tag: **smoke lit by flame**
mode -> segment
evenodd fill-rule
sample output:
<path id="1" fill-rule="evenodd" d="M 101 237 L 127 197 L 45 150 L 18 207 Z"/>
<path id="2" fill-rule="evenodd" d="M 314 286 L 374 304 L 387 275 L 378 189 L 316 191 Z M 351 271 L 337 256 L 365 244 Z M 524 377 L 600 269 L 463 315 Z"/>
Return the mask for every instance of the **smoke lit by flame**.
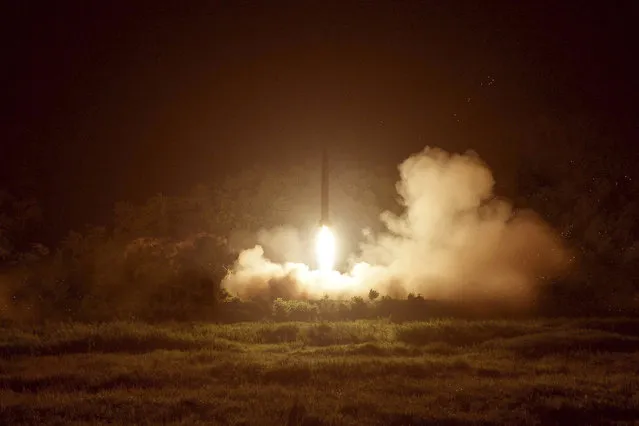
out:
<path id="1" fill-rule="evenodd" d="M 232 294 L 247 298 L 258 296 L 294 298 L 319 298 L 327 295 L 333 298 L 366 297 L 371 289 L 392 297 L 406 297 L 409 293 L 418 294 L 430 299 L 462 301 L 473 304 L 498 302 L 518 309 L 534 304 L 539 286 L 551 278 L 560 276 L 566 268 L 567 253 L 551 227 L 532 211 L 517 208 L 493 192 L 494 180 L 490 169 L 475 153 L 457 154 L 435 148 L 428 147 L 401 162 L 399 168 L 400 178 L 396 186 L 402 210 L 398 212 L 385 211 L 381 214 L 382 230 L 360 240 L 358 251 L 351 254 L 339 252 L 339 256 L 348 263 L 348 271 L 341 273 L 335 270 L 336 254 L 336 239 L 330 227 L 323 223 L 317 231 L 315 243 L 317 271 L 301 261 L 300 247 L 307 247 L 296 231 L 287 233 L 281 230 L 262 231 L 262 243 L 274 253 L 283 253 L 289 249 L 292 255 L 282 256 L 286 261 L 275 262 L 266 257 L 262 245 L 257 245 L 241 252 L 236 263 L 224 279 L 223 286 Z"/>
<path id="2" fill-rule="evenodd" d="M 334 266 L 336 250 L 335 245 L 335 237 L 329 227 L 323 225 L 318 231 L 316 239 L 316 258 L 318 267 L 320 271 L 332 271 Z"/>

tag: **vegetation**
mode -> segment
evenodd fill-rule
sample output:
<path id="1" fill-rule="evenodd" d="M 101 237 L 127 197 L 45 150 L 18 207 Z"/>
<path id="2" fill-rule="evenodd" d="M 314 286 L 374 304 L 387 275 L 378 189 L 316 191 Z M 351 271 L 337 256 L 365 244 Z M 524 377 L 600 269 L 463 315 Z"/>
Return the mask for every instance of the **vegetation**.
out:
<path id="1" fill-rule="evenodd" d="M 81 231 L 73 231 L 57 244 L 47 248 L 37 240 L 46 222 L 46 212 L 42 212 L 34 198 L 0 191 L 0 318 L 16 320 L 203 320 L 238 321 L 268 318 L 296 320 L 383 317 L 414 319 L 455 313 L 432 304 L 420 316 L 414 313 L 427 302 L 421 300 L 394 302 L 373 290 L 365 298 L 342 305 L 325 302 L 273 306 L 273 300 L 286 294 L 273 294 L 271 300 L 238 301 L 230 299 L 220 288 L 220 282 L 237 255 L 226 239 L 234 228 L 252 231 L 278 223 L 277 212 L 256 211 L 256 206 L 266 204 L 248 202 L 256 196 L 249 189 L 259 187 L 257 176 L 244 175 L 219 188 L 199 186 L 183 197 L 153 196 L 143 204 L 119 203 L 115 206 L 112 223 L 105 227 L 87 227 Z M 639 274 L 639 243 L 637 183 L 630 175 L 634 160 L 615 147 L 614 140 L 585 125 L 585 120 L 553 120 L 545 118 L 529 126 L 521 126 L 522 134 L 513 136 L 523 148 L 516 191 L 518 207 L 531 207 L 553 226 L 574 255 L 572 272 L 561 280 L 546 282 L 540 295 L 539 312 L 545 315 L 627 315 L 639 305 L 639 291 L 635 277 Z M 553 152 L 538 152 L 535 142 L 544 138 L 556 141 Z M 603 141 L 609 148 L 609 156 L 593 156 L 589 147 Z"/>
<path id="2" fill-rule="evenodd" d="M 488 306 L 478 313 L 413 294 L 399 301 L 371 289 L 368 295 L 347 300 L 287 300 L 275 291 L 267 298 L 237 299 L 219 285 L 236 256 L 226 238 L 234 227 L 251 230 L 271 224 L 256 222 L 249 205 L 218 189 L 201 187 L 182 197 L 156 196 L 139 205 L 117 204 L 111 225 L 71 232 L 58 244 L 47 247 L 38 243 L 38 229 L 46 219 L 34 199 L 0 192 L 0 424 L 238 424 L 317 425 L 538 424 L 630 423 L 639 417 L 639 383 L 632 373 L 639 359 L 639 320 L 629 317 L 637 307 L 637 254 L 636 185 L 613 155 L 599 163 L 587 162 L 578 142 L 591 136 L 548 121 L 529 135 L 558 139 L 555 166 L 532 154 L 520 169 L 517 206 L 534 208 L 550 223 L 575 255 L 575 269 L 561 281 L 547 282 L 539 297 L 538 311 L 524 319 Z M 608 316 L 597 319 L 578 318 L 593 315 Z"/>
<path id="3" fill-rule="evenodd" d="M 415 35 L 424 27 L 438 34 L 442 28 L 427 25 L 417 16 L 406 21 L 392 4 L 393 35 L 382 40 L 385 7 L 369 15 L 375 20 L 365 34 L 373 36 L 363 58 L 369 68 L 346 56 L 358 46 L 352 17 L 369 14 L 353 10 L 331 24 L 317 33 L 289 11 L 275 20 L 251 6 L 251 34 L 241 30 L 237 16 L 214 27 L 239 30 L 241 43 L 228 42 L 216 28 L 217 47 L 189 65 L 189 50 L 205 46 L 198 33 L 183 32 L 191 25 L 180 16 L 180 34 L 173 38 L 166 9 L 152 27 L 162 29 L 158 38 L 141 26 L 137 15 L 119 25 L 110 12 L 95 28 L 84 18 L 81 32 L 66 27 L 58 12 L 52 25 L 40 19 L 16 27 L 30 33 L 6 75 L 28 76 L 7 94 L 18 99 L 8 116 L 7 150 L 3 145 L 0 196 L 0 425 L 43 424 L 415 425 L 432 424 L 625 424 L 639 420 L 639 381 L 635 375 L 639 358 L 639 188 L 631 142 L 592 126 L 595 120 L 622 127 L 627 120 L 594 113 L 574 120 L 558 113 L 593 99 L 612 107 L 615 96 L 600 96 L 622 86 L 606 80 L 604 68 L 626 70 L 617 60 L 596 61 L 596 49 L 625 50 L 624 42 L 608 43 L 593 31 L 571 57 L 534 47 L 553 43 L 552 27 L 540 34 L 523 22 L 524 32 L 510 35 L 498 28 L 516 26 L 495 9 L 497 27 L 481 37 L 481 49 L 470 49 L 458 30 L 452 42 L 431 51 L 456 68 L 465 49 L 473 52 L 473 66 L 450 75 L 455 98 L 477 77 L 481 87 L 456 102 L 435 86 L 426 100 L 422 95 L 428 84 L 414 72 L 405 73 L 406 85 L 391 87 L 402 66 L 419 67 L 427 62 L 400 27 Z M 463 250 L 449 262 L 407 255 L 379 276 L 391 285 L 401 266 L 432 262 L 453 267 L 470 261 L 481 268 L 456 268 L 465 286 L 434 301 L 402 290 L 364 287 L 357 297 L 307 299 L 304 291 L 286 292 L 295 275 L 242 281 L 247 291 L 231 295 L 223 285 L 229 267 L 237 260 L 238 234 L 258 235 L 272 261 L 294 260 L 293 237 L 261 235 L 257 231 L 287 224 L 297 228 L 314 203 L 292 200 L 287 191 L 319 198 L 316 173 L 292 154 L 308 151 L 269 141 L 290 138 L 313 125 L 309 110 L 322 116 L 312 146 L 325 143 L 337 152 L 350 149 L 339 141 L 363 139 L 361 148 L 350 145 L 359 165 L 332 177 L 341 193 L 330 204 L 346 214 L 334 217 L 336 229 L 347 215 L 356 225 L 338 236 L 366 229 L 359 238 L 340 238 L 339 254 L 344 259 L 358 239 L 375 240 L 376 226 L 393 230 L 384 247 L 408 245 L 445 253 L 459 242 L 481 243 L 484 233 L 441 231 L 449 240 L 413 238 L 429 236 L 415 219 L 450 203 L 451 222 L 486 224 L 498 245 L 523 208 L 537 211 L 561 243 L 540 246 L 566 247 L 572 268 L 558 279 L 535 267 L 544 253 L 503 249 L 512 258 L 497 275 L 490 258 Z M 414 185 L 381 186 L 386 167 L 374 167 L 395 156 L 398 149 L 386 143 L 392 133 L 410 145 L 444 136 L 452 147 L 483 146 L 494 153 L 499 194 L 489 201 L 489 185 L 474 192 L 463 185 L 437 187 L 453 201 L 425 198 L 401 220 L 378 221 L 380 210 L 409 208 Z M 276 44 L 250 39 L 274 28 L 282 40 L 285 20 L 313 39 L 309 51 L 299 40 L 275 53 L 291 66 L 296 53 L 305 51 L 301 66 L 325 93 L 304 93 L 304 79 L 294 78 L 293 102 L 304 99 L 315 105 L 307 111 L 293 111 L 284 127 L 278 124 L 278 103 L 287 102 L 286 85 L 277 83 L 278 97 L 271 112 L 269 80 L 287 81 L 285 68 L 265 56 Z M 196 175 L 217 176 L 214 182 L 179 195 L 156 194 L 145 200 L 116 203 L 99 226 L 76 224 L 78 216 L 99 212 L 115 192 L 139 195 L 139 190 L 173 180 L 174 187 Z M 231 100 L 239 87 L 243 96 L 225 105 L 250 104 L 252 91 L 260 98 L 248 115 L 209 106 L 203 114 L 190 109 L 181 91 L 203 108 L 209 91 L 220 88 L 219 100 Z M 530 280 L 538 286 L 516 302 L 537 302 L 531 311 L 515 312 L 498 305 L 502 287 Z M 215 56 L 227 62 L 217 74 L 228 75 L 241 64 L 252 65 L 233 85 L 181 80 L 206 75 L 199 66 L 216 62 Z M 203 121 L 206 137 L 250 139 L 252 133 L 263 142 L 222 151 L 195 143 L 200 137 L 188 125 Z M 374 69 L 362 74 L 368 102 L 384 99 L 388 106 L 363 105 L 352 85 L 361 67 Z M 597 78 L 581 78 L 562 71 L 560 65 L 572 62 L 594 69 Z M 533 67 L 506 57 L 498 65 L 494 56 L 503 49 L 523 51 Z M 175 175 L 176 158 L 198 155 L 196 170 Z M 569 45 L 580 25 L 553 15 L 550 27 L 559 23 L 571 30 L 558 44 Z M 347 29 L 346 49 L 334 55 L 321 39 L 338 41 L 343 27 Z M 170 104 L 145 110 L 143 127 L 135 128 L 135 108 L 169 99 Z M 154 72 L 155 64 L 172 73 L 137 84 L 136 72 Z M 467 287 L 492 300 L 473 307 Z M 503 194 L 513 201 L 513 211 L 490 204 Z M 131 66 L 118 78 L 120 50 Z M 344 59 L 345 81 L 329 68 Z M 243 129 L 257 121 L 269 121 L 263 132 Z M 396 250 L 372 250 L 371 257 L 391 258 Z M 267 177 L 251 163 L 270 164 L 274 172 Z M 138 58 L 151 43 L 153 65 Z M 393 111 L 396 101 L 411 105 L 412 112 Z M 374 66 L 375 56 L 393 60 L 392 66 Z M 525 247 L 535 234 L 523 231 L 518 236 Z M 37 77 L 41 68 L 48 76 L 35 84 L 21 84 Z M 53 41 L 47 48 L 32 50 L 43 37 Z M 290 177 L 286 163 L 295 163 L 300 176 Z M 589 13 L 569 7 L 575 18 L 589 18 Z M 399 130 L 425 113 L 423 124 Z M 480 281 L 496 277 L 499 284 L 490 289 Z M 126 181 L 127 175 L 148 181 L 144 186 Z M 106 77 L 104 90 L 89 90 Z M 521 91 L 514 86 L 527 79 L 530 83 Z M 536 120 L 532 110 L 551 114 Z M 212 127 L 231 117 L 231 126 Z M 167 118 L 174 123 L 170 127 L 156 125 Z M 393 40 L 402 40 L 402 48 L 393 50 Z M 165 80 L 182 81 L 173 90 Z M 338 100 L 336 110 L 321 104 Z M 119 30 L 104 38 L 107 26 Z M 220 179 L 226 168 L 237 173 Z M 245 77 L 261 71 L 258 81 Z M 186 144 L 173 143 L 183 133 Z M 613 16 L 600 9 L 603 21 Z M 529 272 L 522 281 L 519 266 Z M 351 114 L 362 105 L 368 111 Z"/>
<path id="4" fill-rule="evenodd" d="M 572 320 L 496 321 L 441 320 L 398 324 L 382 321 L 303 323 L 250 323 L 219 325 L 196 323 L 176 323 L 152 326 L 144 323 L 118 322 L 100 324 L 58 323 L 35 327 L 4 327 L 0 332 L 0 424 L 223 424 L 332 425 L 503 424 L 570 424 L 631 422 L 639 416 L 639 382 L 633 374 L 639 355 L 639 321 L 631 319 L 576 319 Z"/>

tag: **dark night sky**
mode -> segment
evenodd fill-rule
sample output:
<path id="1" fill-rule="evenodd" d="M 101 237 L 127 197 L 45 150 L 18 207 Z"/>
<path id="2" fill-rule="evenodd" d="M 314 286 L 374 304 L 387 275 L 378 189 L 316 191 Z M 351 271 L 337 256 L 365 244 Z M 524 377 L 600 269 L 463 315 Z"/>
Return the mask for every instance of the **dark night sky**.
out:
<path id="1" fill-rule="evenodd" d="M 635 132 L 636 54 L 632 42 L 637 13 L 636 2 L 605 2 L 587 9 L 581 2 L 276 2 L 209 2 L 209 7 L 185 9 L 183 5 L 141 7 L 124 2 L 53 2 L 44 8 L 37 2 L 12 1 L 3 17 L 5 109 L 2 120 L 1 187 L 31 189 L 42 199 L 48 220 L 60 229 L 90 221 L 104 221 L 115 200 L 141 200 L 157 192 L 180 193 L 199 182 L 210 183 L 229 173 L 260 163 L 272 168 L 314 157 L 323 143 L 343 157 L 366 165 L 385 164 L 392 168 L 398 161 L 429 143 L 449 149 L 473 148 L 498 169 L 517 155 L 516 147 L 508 146 L 503 137 L 518 121 L 539 114 L 582 114 L 629 137 Z M 453 113 L 466 122 L 475 116 L 472 127 L 458 124 Z"/>

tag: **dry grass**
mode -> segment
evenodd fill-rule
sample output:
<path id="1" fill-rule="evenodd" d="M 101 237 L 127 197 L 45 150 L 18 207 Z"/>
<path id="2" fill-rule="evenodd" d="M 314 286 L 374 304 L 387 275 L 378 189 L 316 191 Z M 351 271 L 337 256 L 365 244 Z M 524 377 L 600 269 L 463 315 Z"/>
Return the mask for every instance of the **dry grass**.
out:
<path id="1" fill-rule="evenodd" d="M 0 328 L 0 424 L 155 424 L 336 425 L 515 424 L 572 424 L 631 423 L 639 418 L 639 382 L 633 373 L 639 363 L 639 321 L 631 319 L 597 320 L 510 321 L 468 321 L 454 320 L 399 324 L 377 321 L 365 321 L 315 324 L 311 323 L 210 325 L 206 324 L 169 324 L 157 327 L 139 323 L 75 324 L 52 324 L 35 328 L 8 327 Z"/>

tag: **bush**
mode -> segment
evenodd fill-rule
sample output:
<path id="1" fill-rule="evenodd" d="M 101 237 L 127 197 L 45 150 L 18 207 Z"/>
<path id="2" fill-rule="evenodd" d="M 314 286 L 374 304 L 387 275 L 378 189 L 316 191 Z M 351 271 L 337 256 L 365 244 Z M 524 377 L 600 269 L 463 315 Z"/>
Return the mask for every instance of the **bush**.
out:
<path id="1" fill-rule="evenodd" d="M 373 289 L 370 289 L 369 292 L 368 297 L 370 301 L 373 301 L 379 297 L 380 293 L 377 291 Z"/>
<path id="2" fill-rule="evenodd" d="M 319 310 L 317 306 L 307 301 L 291 300 L 285 300 L 279 298 L 274 301 L 272 310 L 274 319 L 278 321 L 312 321 L 317 319 L 319 314 Z"/>
<path id="3" fill-rule="evenodd" d="M 346 319 L 349 311 L 349 307 L 346 301 L 332 300 L 325 297 L 315 303 L 318 308 L 319 314 L 319 318 L 324 321 L 337 321 Z"/>
<path id="4" fill-rule="evenodd" d="M 271 328 L 264 328 L 260 330 L 259 335 L 259 340 L 263 343 L 276 343 L 293 342 L 297 340 L 298 338 L 299 327 L 294 324 L 286 324 Z"/>
<path id="5" fill-rule="evenodd" d="M 361 319 L 368 318 L 371 312 L 368 305 L 362 297 L 353 297 L 350 302 L 350 318 L 355 319 Z"/>
<path id="6" fill-rule="evenodd" d="M 217 307 L 215 314 L 215 319 L 220 322 L 229 323 L 237 322 L 258 321 L 271 317 L 270 306 L 263 302 L 251 300 L 249 301 L 243 301 L 237 298 L 228 298 L 220 303 Z"/>
<path id="7" fill-rule="evenodd" d="M 327 324 L 320 324 L 320 325 L 311 327 L 306 330 L 304 337 L 307 344 L 315 346 L 325 346 L 334 344 L 339 343 L 335 336 L 335 334 L 331 326 Z"/>

